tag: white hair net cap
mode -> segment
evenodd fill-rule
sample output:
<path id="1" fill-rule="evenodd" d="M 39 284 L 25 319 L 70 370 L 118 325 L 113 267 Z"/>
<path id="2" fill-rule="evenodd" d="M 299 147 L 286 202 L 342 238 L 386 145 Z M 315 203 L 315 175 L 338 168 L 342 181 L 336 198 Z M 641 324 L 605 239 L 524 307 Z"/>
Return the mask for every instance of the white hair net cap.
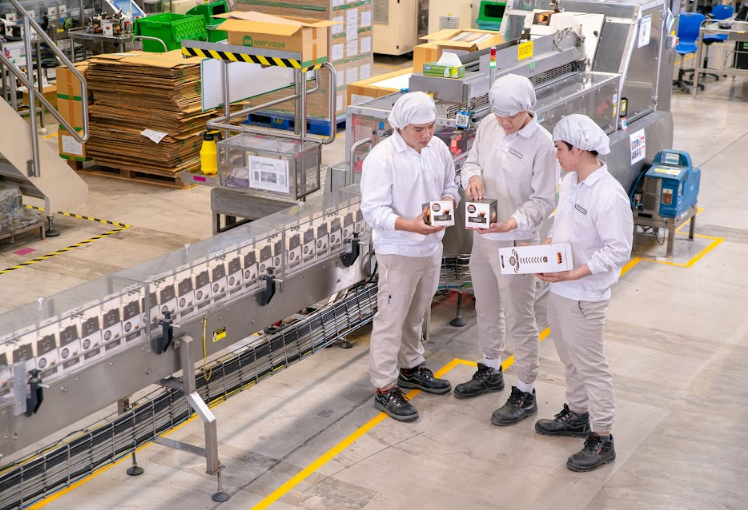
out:
<path id="1" fill-rule="evenodd" d="M 388 118 L 388 122 L 393 128 L 400 129 L 404 128 L 410 124 L 428 124 L 436 120 L 436 111 L 435 104 L 432 98 L 423 92 L 413 92 L 411 93 L 406 93 L 397 100 Z"/>
<path id="2" fill-rule="evenodd" d="M 532 110 L 536 104 L 536 96 L 534 88 L 531 81 L 527 78 L 519 75 L 510 74 L 497 79 L 493 84 L 489 92 L 489 101 L 494 113 L 502 117 L 511 117 L 521 112 Z"/>
<path id="3" fill-rule="evenodd" d="M 565 116 L 554 128 L 553 133 L 553 141 L 561 141 L 566 142 L 580 149 L 588 151 L 595 151 L 602 155 L 610 154 L 609 138 L 601 128 L 591 119 L 585 115 L 577 114 Z"/>

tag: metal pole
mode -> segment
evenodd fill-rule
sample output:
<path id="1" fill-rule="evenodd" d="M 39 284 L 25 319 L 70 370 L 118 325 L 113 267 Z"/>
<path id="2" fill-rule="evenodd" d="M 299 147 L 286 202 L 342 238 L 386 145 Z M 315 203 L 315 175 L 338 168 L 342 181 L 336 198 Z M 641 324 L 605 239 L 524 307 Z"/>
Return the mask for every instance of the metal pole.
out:
<path id="1" fill-rule="evenodd" d="M 6 73 L 4 65 L 0 61 L 0 76 L 2 83 L 2 92 L 3 96 L 2 96 L 4 100 L 8 100 L 9 99 L 8 94 L 8 84 L 6 78 Z"/>
<path id="2" fill-rule="evenodd" d="M 14 110 L 18 111 L 17 93 L 17 89 L 16 76 L 8 69 L 9 75 L 8 73 L 9 83 L 10 103 Z"/>
<path id="3" fill-rule="evenodd" d="M 230 93 L 229 70 L 229 63 L 226 61 L 222 61 L 223 84 L 224 106 L 225 115 L 227 119 L 230 118 Z M 224 134 L 224 139 L 228 139 L 230 135 L 230 131 L 226 130 Z"/>
<path id="4" fill-rule="evenodd" d="M 301 75 L 302 73 L 300 69 L 295 69 L 294 73 L 295 77 L 295 83 L 294 87 L 297 98 L 294 103 L 294 134 L 300 137 L 301 133 L 302 111 L 304 99 L 302 99 L 302 86 L 301 84 L 302 80 Z"/>
<path id="5" fill-rule="evenodd" d="M 40 44 L 40 39 L 35 39 L 36 58 L 37 70 L 38 88 L 40 96 L 44 97 L 42 74 L 42 62 Z M 40 123 L 40 133 L 46 133 L 44 121 L 44 106 L 40 101 L 40 113 L 39 117 Z"/>
<path id="6" fill-rule="evenodd" d="M 31 86 L 28 87 L 30 116 L 30 125 L 32 152 L 32 159 L 28 161 L 27 175 L 30 177 L 40 177 L 39 162 L 39 150 L 35 107 L 36 97 L 36 93 L 33 87 L 33 67 L 31 45 L 31 28 L 28 16 L 24 14 L 24 45 L 26 56 L 26 65 L 28 81 Z"/>

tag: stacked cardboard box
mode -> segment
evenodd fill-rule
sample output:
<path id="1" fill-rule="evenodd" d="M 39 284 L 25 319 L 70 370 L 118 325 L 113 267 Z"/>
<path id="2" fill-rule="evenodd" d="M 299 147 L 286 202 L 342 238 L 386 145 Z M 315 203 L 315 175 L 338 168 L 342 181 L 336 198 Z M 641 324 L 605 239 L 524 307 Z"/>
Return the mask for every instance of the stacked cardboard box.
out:
<path id="1" fill-rule="evenodd" d="M 60 67 L 56 69 L 57 85 L 57 108 L 62 117 L 75 129 L 82 132 L 84 125 L 81 88 L 81 83 L 68 67 Z M 61 157 L 70 161 L 82 162 L 91 159 L 87 156 L 86 144 L 81 144 L 60 124 L 58 132 L 58 141 L 59 153 Z M 84 62 L 76 65 L 76 70 L 86 78 L 88 63 Z M 86 95 L 90 106 L 93 98 L 89 88 Z"/>
<path id="2" fill-rule="evenodd" d="M 372 41 L 372 0 L 355 1 L 343 0 L 309 0 L 291 5 L 287 3 L 258 0 L 240 0 L 236 9 L 246 11 L 256 11 L 268 14 L 300 17 L 336 21 L 341 23 L 330 28 L 329 54 L 328 59 L 334 66 L 337 74 L 336 93 L 336 112 L 338 120 L 344 116 L 347 105 L 346 85 L 371 77 L 373 64 Z M 327 97 L 330 85 L 327 71 L 320 71 L 321 81 L 319 90 L 307 99 L 307 116 L 311 118 L 328 119 Z M 257 104 L 293 94 L 293 86 L 254 97 L 251 104 Z M 268 112 L 294 113 L 293 102 L 269 107 Z"/>
<path id="3" fill-rule="evenodd" d="M 358 81 L 347 85 L 347 103 L 350 105 L 360 104 L 375 98 L 391 94 L 399 91 L 408 86 L 407 78 L 413 73 L 413 69 L 409 68 Z M 396 87 L 392 86 L 398 82 L 402 82 L 406 86 Z"/>
<path id="4" fill-rule="evenodd" d="M 98 56 L 90 60 L 87 75 L 88 84 L 97 101 L 90 109 L 91 123 L 91 136 L 87 144 L 88 155 L 98 164 L 124 170 L 171 176 L 180 171 L 199 168 L 199 154 L 200 144 L 198 134 L 206 129 L 206 122 L 217 113 L 201 111 L 200 58 L 183 59 L 180 49 L 167 53 L 109 54 Z"/>
<path id="5" fill-rule="evenodd" d="M 415 46 L 413 54 L 413 72 L 422 72 L 424 64 L 437 62 L 444 49 L 452 50 L 458 53 L 472 52 L 492 47 L 503 43 L 504 39 L 498 32 L 470 29 L 446 29 L 421 37 L 428 42 Z"/>

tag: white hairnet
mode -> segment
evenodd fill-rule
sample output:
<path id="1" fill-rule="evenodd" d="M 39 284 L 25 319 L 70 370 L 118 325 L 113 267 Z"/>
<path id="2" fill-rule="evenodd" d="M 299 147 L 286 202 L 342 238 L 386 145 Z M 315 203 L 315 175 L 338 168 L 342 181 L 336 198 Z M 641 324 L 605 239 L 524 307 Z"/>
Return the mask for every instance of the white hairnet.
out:
<path id="1" fill-rule="evenodd" d="M 609 138 L 601 128 L 591 119 L 585 115 L 577 114 L 565 116 L 554 128 L 553 133 L 553 141 L 562 141 L 586 151 L 595 151 L 601 155 L 610 154 Z"/>
<path id="2" fill-rule="evenodd" d="M 413 92 L 411 93 L 406 93 L 397 100 L 388 118 L 388 122 L 393 128 L 400 129 L 404 128 L 410 124 L 428 124 L 436 120 L 436 111 L 435 104 L 432 98 L 423 92 Z"/>
<path id="3" fill-rule="evenodd" d="M 531 82 L 528 78 L 518 75 L 510 74 L 497 79 L 493 84 L 489 92 L 489 100 L 494 113 L 502 117 L 511 117 L 523 111 L 529 111 L 533 109 L 536 103 L 536 96 L 534 88 Z"/>

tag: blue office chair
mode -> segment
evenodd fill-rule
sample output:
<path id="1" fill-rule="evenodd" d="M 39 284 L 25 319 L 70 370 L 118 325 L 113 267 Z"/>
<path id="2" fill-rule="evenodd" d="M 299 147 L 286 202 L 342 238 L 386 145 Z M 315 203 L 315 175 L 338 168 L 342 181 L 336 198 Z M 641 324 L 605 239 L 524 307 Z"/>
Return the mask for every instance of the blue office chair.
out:
<path id="1" fill-rule="evenodd" d="M 685 73 L 693 74 L 694 70 L 685 70 L 684 65 L 685 55 L 697 53 L 697 46 L 696 42 L 699 36 L 700 25 L 705 21 L 705 15 L 698 13 L 681 13 L 679 17 L 679 24 L 677 33 L 679 41 L 676 47 L 676 51 L 681 57 L 681 64 L 678 73 L 678 79 L 673 81 L 673 85 L 678 87 L 688 94 L 694 82 L 685 79 Z M 703 84 L 699 84 L 699 89 L 704 90 Z"/>
<path id="2" fill-rule="evenodd" d="M 734 6 L 720 4 L 713 7 L 710 15 L 708 15 L 706 24 L 709 24 L 709 20 L 713 20 L 718 21 L 727 19 L 732 17 L 734 13 Z M 709 46 L 714 43 L 723 41 L 728 38 L 727 34 L 717 34 L 715 35 L 705 35 L 702 40 L 702 43 L 706 46 L 706 50 L 704 60 L 704 68 L 708 68 L 708 62 Z M 717 80 L 719 80 L 719 74 L 705 72 L 700 75 L 705 78 L 707 75 L 712 76 Z"/>

